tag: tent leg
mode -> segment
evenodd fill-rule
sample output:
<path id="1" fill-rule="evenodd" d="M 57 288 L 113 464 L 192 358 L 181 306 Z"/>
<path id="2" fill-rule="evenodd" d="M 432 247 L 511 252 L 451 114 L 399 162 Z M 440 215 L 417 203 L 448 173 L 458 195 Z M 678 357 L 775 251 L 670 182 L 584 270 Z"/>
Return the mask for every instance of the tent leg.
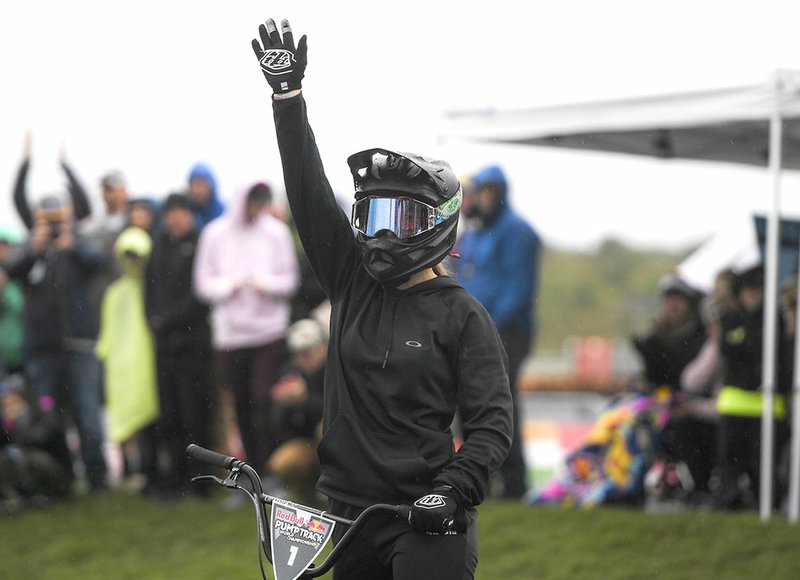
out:
<path id="1" fill-rule="evenodd" d="M 772 512 L 773 494 L 774 400 L 777 339 L 778 247 L 780 223 L 782 119 L 778 110 L 771 115 L 770 129 L 769 166 L 773 184 L 773 205 L 767 228 L 767 249 L 765 275 L 764 305 L 763 362 L 762 367 L 763 407 L 761 431 L 760 507 L 760 516 L 762 521 L 768 520 Z"/>
<path id="2" fill-rule="evenodd" d="M 788 518 L 791 523 L 797 523 L 800 518 L 800 413 L 795 411 L 800 409 L 800 362 L 800 341 L 795 338 L 793 389 L 793 402 L 791 406 L 792 412 L 791 446 L 790 473 L 788 507 Z M 800 317 L 796 318 L 795 337 L 800 336 Z M 798 295 L 800 295 L 800 275 L 798 281 Z"/>

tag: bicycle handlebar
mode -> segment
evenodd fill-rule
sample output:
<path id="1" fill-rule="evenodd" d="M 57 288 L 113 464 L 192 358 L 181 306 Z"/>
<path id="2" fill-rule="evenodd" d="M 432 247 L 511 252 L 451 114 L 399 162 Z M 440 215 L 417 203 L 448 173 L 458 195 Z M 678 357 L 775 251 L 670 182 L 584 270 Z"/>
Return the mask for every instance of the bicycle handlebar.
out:
<path id="1" fill-rule="evenodd" d="M 224 469 L 229 470 L 233 467 L 235 463 L 240 462 L 237 458 L 231 456 L 227 456 L 194 444 L 189 444 L 186 450 L 187 455 L 191 458 L 210 465 Z"/>
<path id="2" fill-rule="evenodd" d="M 302 574 L 301 578 L 313 578 L 323 574 L 331 568 L 355 535 L 371 516 L 379 512 L 392 513 L 402 521 L 410 522 L 411 505 L 375 504 L 367 508 L 354 520 L 305 506 L 300 506 L 314 513 L 327 517 L 349 528 L 333 548 L 327 558 L 318 567 L 313 564 Z M 269 537 L 266 515 L 263 511 L 263 506 L 277 499 L 262 492 L 258 474 L 245 462 L 234 457 L 221 454 L 191 443 L 186 450 L 188 456 L 198 461 L 230 471 L 237 468 L 249 478 L 255 489 L 251 496 L 257 504 L 256 509 L 261 541 L 268 560 L 273 561 L 265 539 Z M 451 517 L 447 527 L 455 531 L 463 531 L 464 522 Z M 215 480 L 219 483 L 226 484 L 220 480 Z M 246 490 L 234 485 L 238 489 Z"/>

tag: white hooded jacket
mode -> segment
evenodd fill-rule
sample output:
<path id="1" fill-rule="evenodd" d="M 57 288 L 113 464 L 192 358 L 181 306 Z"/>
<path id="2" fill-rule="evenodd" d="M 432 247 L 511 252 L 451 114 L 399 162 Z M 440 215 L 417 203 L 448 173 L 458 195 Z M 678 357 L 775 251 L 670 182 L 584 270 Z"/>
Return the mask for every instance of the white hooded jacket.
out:
<path id="1" fill-rule="evenodd" d="M 299 268 L 291 231 L 284 222 L 264 212 L 252 223 L 247 223 L 245 215 L 247 195 L 255 183 L 237 192 L 226 213 L 208 225 L 201 233 L 194 271 L 194 286 L 198 296 L 211 304 L 213 311 L 213 341 L 216 348 L 222 350 L 259 346 L 284 337 L 290 321 L 290 300 L 299 285 Z"/>

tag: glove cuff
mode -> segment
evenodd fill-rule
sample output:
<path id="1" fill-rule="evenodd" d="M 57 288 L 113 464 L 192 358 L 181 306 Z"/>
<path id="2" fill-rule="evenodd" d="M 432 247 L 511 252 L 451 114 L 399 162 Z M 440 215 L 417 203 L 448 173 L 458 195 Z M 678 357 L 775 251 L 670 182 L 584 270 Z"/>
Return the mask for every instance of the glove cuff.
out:
<path id="1" fill-rule="evenodd" d="M 287 92 L 277 93 L 273 93 L 273 100 L 284 100 L 289 99 L 298 95 L 301 93 L 301 89 L 298 88 Z"/>

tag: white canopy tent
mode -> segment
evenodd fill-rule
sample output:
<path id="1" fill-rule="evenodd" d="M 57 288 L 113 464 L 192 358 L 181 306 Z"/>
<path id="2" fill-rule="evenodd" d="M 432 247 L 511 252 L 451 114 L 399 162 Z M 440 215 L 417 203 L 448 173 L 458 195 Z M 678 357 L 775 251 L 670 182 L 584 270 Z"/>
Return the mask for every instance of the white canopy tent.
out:
<path id="1" fill-rule="evenodd" d="M 800 71 L 778 70 L 767 82 L 750 86 L 599 102 L 499 111 L 448 112 L 444 124 L 443 138 L 621 153 L 669 159 L 688 159 L 727 162 L 767 167 L 772 179 L 772 209 L 768 216 L 765 273 L 765 297 L 763 371 L 764 411 L 762 425 L 762 445 L 760 515 L 766 521 L 772 512 L 773 429 L 776 353 L 778 270 L 778 226 L 781 214 L 780 178 L 782 169 L 800 169 Z M 795 523 L 800 515 L 800 413 L 794 412 L 792 428 L 792 454 L 789 519 Z M 793 388 L 793 408 L 800 411 L 800 386 L 796 375 Z M 798 339 L 794 367 L 800 371 L 800 343 Z"/>

